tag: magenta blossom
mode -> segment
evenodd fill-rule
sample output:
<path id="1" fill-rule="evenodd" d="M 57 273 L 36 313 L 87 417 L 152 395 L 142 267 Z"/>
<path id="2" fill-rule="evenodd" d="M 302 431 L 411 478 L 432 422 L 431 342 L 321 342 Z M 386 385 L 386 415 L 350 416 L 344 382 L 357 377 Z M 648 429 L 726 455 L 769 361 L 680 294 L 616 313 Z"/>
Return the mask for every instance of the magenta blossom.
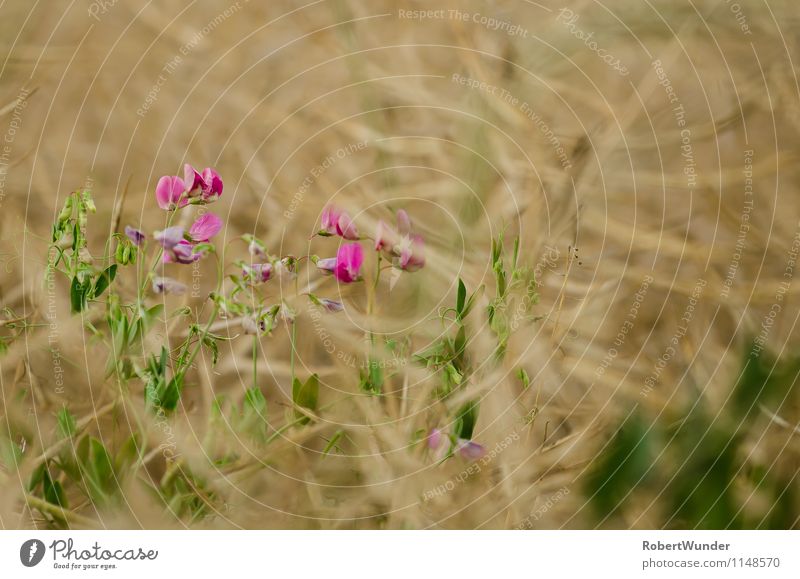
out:
<path id="1" fill-rule="evenodd" d="M 189 236 L 193 242 L 206 242 L 220 231 L 222 227 L 222 222 L 219 217 L 212 213 L 206 213 L 197 218 L 191 226 L 189 230 Z"/>
<path id="2" fill-rule="evenodd" d="M 337 235 L 348 240 L 359 240 L 357 228 L 347 212 L 342 211 L 337 207 L 333 205 L 328 205 L 323 210 L 321 218 L 321 222 L 322 228 L 320 233 L 326 235 Z"/>
<path id="3" fill-rule="evenodd" d="M 379 221 L 375 234 L 375 243 L 374 247 L 376 251 L 383 251 L 393 257 L 393 261 L 396 267 L 411 272 L 419 270 L 425 265 L 424 248 L 424 242 L 422 236 L 411 233 L 411 222 L 407 213 L 400 209 L 397 213 L 397 232 L 383 221 Z"/>
<path id="4" fill-rule="evenodd" d="M 180 177 L 172 176 L 164 176 L 159 179 L 156 188 L 156 199 L 160 208 L 169 211 L 175 210 L 176 208 L 185 206 L 188 202 L 185 194 L 185 186 L 184 182 Z"/>
<path id="5" fill-rule="evenodd" d="M 337 253 L 334 275 L 339 282 L 346 283 L 350 283 L 360 279 L 361 267 L 363 263 L 363 250 L 360 244 L 356 243 L 342 244 Z"/>
<path id="6" fill-rule="evenodd" d="M 475 460 L 483 457 L 486 453 L 486 449 L 481 445 L 470 440 L 463 439 L 459 439 L 456 446 L 457 449 L 463 458 Z"/>
<path id="7" fill-rule="evenodd" d="M 126 226 L 124 230 L 125 234 L 130 240 L 133 244 L 137 246 L 141 246 L 144 242 L 146 238 L 145 233 L 138 229 L 134 228 L 130 226 Z"/>
<path id="8" fill-rule="evenodd" d="M 189 198 L 196 203 L 207 204 L 215 201 L 222 195 L 223 187 L 223 182 L 217 171 L 211 168 L 205 168 L 202 173 L 197 171 L 191 164 L 185 164 L 184 169 L 184 178 L 185 188 Z"/>
<path id="9" fill-rule="evenodd" d="M 196 251 L 196 244 L 207 242 L 220 231 L 222 224 L 221 220 L 214 214 L 209 213 L 200 216 L 191 226 L 187 235 L 181 226 L 174 226 L 155 233 L 154 238 L 160 243 L 164 250 L 163 261 L 169 263 L 189 264 L 197 261 L 204 255 L 204 251 Z"/>
<path id="10" fill-rule="evenodd" d="M 205 252 L 195 252 L 195 244 L 183 239 L 169 250 L 165 249 L 163 257 L 163 263 L 169 263 L 190 264 L 195 262 L 202 258 Z"/>
<path id="11" fill-rule="evenodd" d="M 261 264 L 243 265 L 242 270 L 242 277 L 253 284 L 263 283 L 267 281 L 272 277 L 273 271 L 273 266 L 269 263 L 259 263 Z"/>

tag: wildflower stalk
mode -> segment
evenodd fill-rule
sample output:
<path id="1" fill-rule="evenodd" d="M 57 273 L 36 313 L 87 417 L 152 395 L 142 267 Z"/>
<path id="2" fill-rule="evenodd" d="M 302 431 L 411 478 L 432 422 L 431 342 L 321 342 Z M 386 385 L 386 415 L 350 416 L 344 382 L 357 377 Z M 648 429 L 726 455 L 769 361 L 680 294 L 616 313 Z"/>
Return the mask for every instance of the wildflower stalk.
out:
<path id="1" fill-rule="evenodd" d="M 252 351 L 253 365 L 253 388 L 258 388 L 258 371 L 257 367 L 258 363 L 258 346 L 259 342 L 257 333 L 253 337 Z"/>
<path id="2" fill-rule="evenodd" d="M 38 498 L 26 493 L 25 500 L 30 508 L 35 509 L 43 513 L 49 514 L 68 524 L 71 523 L 88 528 L 96 528 L 97 522 L 60 506 Z"/>

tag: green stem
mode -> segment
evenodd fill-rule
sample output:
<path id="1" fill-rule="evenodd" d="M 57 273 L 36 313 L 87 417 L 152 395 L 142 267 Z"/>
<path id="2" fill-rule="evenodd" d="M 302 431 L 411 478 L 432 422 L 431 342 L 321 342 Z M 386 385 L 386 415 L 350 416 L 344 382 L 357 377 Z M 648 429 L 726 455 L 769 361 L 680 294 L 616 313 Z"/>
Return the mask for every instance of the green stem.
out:
<path id="1" fill-rule="evenodd" d="M 252 355 L 253 359 L 253 388 L 256 389 L 258 385 L 258 372 L 257 368 L 258 362 L 258 334 L 256 333 L 253 337 Z"/>

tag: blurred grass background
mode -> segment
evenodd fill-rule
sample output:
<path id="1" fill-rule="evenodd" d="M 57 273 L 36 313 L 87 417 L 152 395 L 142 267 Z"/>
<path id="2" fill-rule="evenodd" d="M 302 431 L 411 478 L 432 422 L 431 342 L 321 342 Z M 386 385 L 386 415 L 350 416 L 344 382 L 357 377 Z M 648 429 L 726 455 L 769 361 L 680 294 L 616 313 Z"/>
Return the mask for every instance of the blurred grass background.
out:
<path id="1" fill-rule="evenodd" d="M 123 500 L 110 509 L 84 497 L 72 506 L 86 525 L 137 527 L 463 528 L 798 527 L 799 409 L 795 379 L 797 300 L 792 249 L 800 232 L 798 157 L 797 9 L 790 1 L 720 0 L 666 2 L 390 1 L 244 2 L 11 2 L 0 6 L 3 56 L 0 78 L 3 187 L 0 202 L 1 298 L 7 320 L 22 317 L 37 326 L 18 332 L 6 326 L 0 367 L 5 458 L 0 473 L 0 522 L 5 529 L 52 523 L 23 499 L 34 460 L 57 439 L 56 413 L 64 404 L 113 454 L 123 450 L 133 416 L 126 407 L 99 415 L 117 392 L 103 374 L 106 354 L 68 313 L 65 286 L 50 291 L 43 281 L 50 225 L 69 191 L 90 187 L 98 207 L 94 230 L 99 249 L 122 198 L 122 223 L 159 229 L 165 220 L 152 199 L 156 180 L 188 163 L 216 167 L 225 179 L 225 195 L 213 209 L 225 219 L 221 256 L 229 261 L 243 255 L 236 236 L 254 232 L 277 254 L 323 253 L 328 246 L 307 241 L 326 202 L 348 207 L 364 231 L 404 206 L 427 241 L 427 267 L 384 298 L 380 321 L 387 331 L 414 325 L 420 336 L 435 337 L 438 327 L 425 321 L 440 305 L 453 303 L 459 275 L 471 290 L 491 281 L 490 242 L 502 230 L 521 239 L 522 260 L 537 272 L 539 301 L 511 337 L 503 364 L 470 383 L 466 395 L 483 397 L 475 436 L 490 449 L 513 433 L 519 437 L 475 474 L 429 501 L 421 497 L 460 475 L 464 463 L 435 464 L 407 444 L 416 431 L 434 426 L 447 410 L 428 401 L 437 379 L 410 362 L 392 377 L 398 387 L 410 384 L 406 398 L 375 399 L 358 395 L 357 372 L 347 362 L 358 354 L 363 311 L 352 288 L 347 320 L 322 321 L 342 356 L 329 356 L 311 319 L 299 320 L 300 360 L 324 380 L 323 400 L 346 396 L 320 424 L 260 450 L 212 418 L 215 395 L 241 407 L 250 369 L 250 341 L 227 342 L 215 369 L 203 358 L 180 412 L 169 424 L 178 451 L 192 473 L 177 495 L 201 485 L 210 504 L 200 516 L 172 512 L 135 482 L 164 475 L 157 460 L 124 484 Z M 289 366 L 286 334 L 263 339 L 262 390 L 276 421 L 285 413 Z M 487 295 L 476 312 L 472 356 L 486 359 L 494 346 L 486 329 Z M 205 456 L 212 446 L 253 459 L 253 467 L 231 474 Z M 213 270 L 208 265 L 183 277 L 203 297 L 213 286 Z M 321 455 L 326 439 L 343 429 L 342 453 Z M 149 446 L 156 449 L 167 438 L 162 427 L 148 424 Z M 305 191 L 301 185 L 329 156 L 335 159 Z M 445 17 L 418 18 L 401 15 L 413 10 L 444 10 Z M 599 50 L 625 64 L 627 76 L 604 63 Z M 204 299 L 189 295 L 173 305 L 199 308 Z M 454 75 L 487 83 L 481 89 L 454 82 Z M 521 367 L 531 379 L 526 388 L 516 376 Z M 755 339 L 762 356 L 750 356 Z"/>

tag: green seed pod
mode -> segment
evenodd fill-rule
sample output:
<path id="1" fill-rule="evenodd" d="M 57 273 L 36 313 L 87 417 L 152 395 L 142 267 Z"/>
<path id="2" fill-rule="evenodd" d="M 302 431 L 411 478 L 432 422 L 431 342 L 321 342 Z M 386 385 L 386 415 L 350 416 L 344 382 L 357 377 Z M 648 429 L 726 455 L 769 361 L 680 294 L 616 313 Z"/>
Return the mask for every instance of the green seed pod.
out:
<path id="1" fill-rule="evenodd" d="M 83 204 L 88 211 L 92 213 L 96 213 L 96 207 L 90 192 L 87 190 L 81 191 L 81 200 Z"/>
<path id="2" fill-rule="evenodd" d="M 130 246 L 131 251 L 130 254 L 130 264 L 136 264 L 138 252 L 138 248 L 132 245 L 133 246 Z"/>
<path id="3" fill-rule="evenodd" d="M 73 198 L 71 195 L 66 198 L 63 206 L 58 218 L 59 223 L 62 223 L 68 220 L 72 216 L 73 204 Z"/>
<path id="4" fill-rule="evenodd" d="M 131 246 L 127 244 L 126 244 L 123 251 L 123 258 L 122 263 L 123 265 L 127 265 L 130 261 L 131 251 Z"/>
<path id="5" fill-rule="evenodd" d="M 115 253 L 115 261 L 120 264 L 123 264 L 124 254 L 124 243 L 120 241 L 117 245 Z"/>

